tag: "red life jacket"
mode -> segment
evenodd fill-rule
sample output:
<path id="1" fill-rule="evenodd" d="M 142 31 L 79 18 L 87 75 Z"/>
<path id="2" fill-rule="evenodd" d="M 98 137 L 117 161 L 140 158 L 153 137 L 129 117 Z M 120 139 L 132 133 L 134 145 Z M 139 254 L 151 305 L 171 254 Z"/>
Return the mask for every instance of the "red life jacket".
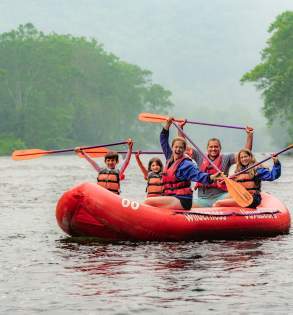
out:
<path id="1" fill-rule="evenodd" d="M 179 195 L 192 195 L 192 191 L 190 187 L 192 182 L 188 181 L 182 181 L 177 178 L 175 174 L 177 170 L 181 163 L 185 160 L 192 160 L 186 155 L 185 155 L 180 159 L 179 159 L 174 162 L 170 158 L 167 162 L 162 175 L 164 187 L 164 195 L 170 196 Z M 173 162 L 173 164 L 170 163 Z"/>
<path id="2" fill-rule="evenodd" d="M 238 182 L 248 190 L 252 195 L 257 192 L 260 192 L 261 190 L 261 180 L 255 176 L 250 175 L 248 172 L 243 172 L 245 173 L 240 174 L 233 179 Z"/>
<path id="3" fill-rule="evenodd" d="M 163 190 L 164 188 L 162 179 L 162 175 L 161 173 L 149 172 L 148 175 L 146 191 L 147 193 L 147 197 L 152 197 L 159 196 L 163 195 Z"/>
<path id="4" fill-rule="evenodd" d="M 116 169 L 110 169 L 104 168 L 100 170 L 98 175 L 97 178 L 97 184 L 112 192 L 116 194 L 120 194 L 120 182 L 119 171 Z"/>
<path id="5" fill-rule="evenodd" d="M 192 160 L 193 153 L 193 149 L 190 147 L 189 147 L 185 150 L 185 154 L 188 155 Z"/>
<path id="6" fill-rule="evenodd" d="M 227 190 L 227 188 L 224 182 L 224 181 L 221 183 L 215 182 L 210 184 L 204 185 L 203 184 L 198 182 L 196 183 L 194 188 L 195 190 L 200 187 L 210 188 L 211 187 L 219 189 L 226 192 Z M 212 175 L 212 174 L 216 174 L 218 171 L 205 159 L 204 158 L 199 168 L 201 170 L 199 171 L 205 172 Z M 213 162 L 221 171 L 222 169 L 222 155 L 219 155 Z"/>

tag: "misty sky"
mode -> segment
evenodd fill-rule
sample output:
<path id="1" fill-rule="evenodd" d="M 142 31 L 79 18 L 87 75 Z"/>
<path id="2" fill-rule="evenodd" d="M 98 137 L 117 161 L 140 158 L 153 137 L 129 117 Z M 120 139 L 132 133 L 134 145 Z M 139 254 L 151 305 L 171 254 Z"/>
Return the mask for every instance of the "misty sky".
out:
<path id="1" fill-rule="evenodd" d="M 105 50 L 113 53 L 122 59 L 153 72 L 153 80 L 173 92 L 172 99 L 176 106 L 173 113 L 192 119 L 212 122 L 253 125 L 261 136 L 261 149 L 267 149 L 269 145 L 264 118 L 260 115 L 261 100 L 253 85 L 240 85 L 239 80 L 243 74 L 260 62 L 260 54 L 269 36 L 267 32 L 269 26 L 279 14 L 287 10 L 293 10 L 293 0 L 140 0 L 0 0 L 0 32 L 11 31 L 20 24 L 31 22 L 37 28 L 45 32 L 63 33 L 94 38 L 104 45 Z"/>

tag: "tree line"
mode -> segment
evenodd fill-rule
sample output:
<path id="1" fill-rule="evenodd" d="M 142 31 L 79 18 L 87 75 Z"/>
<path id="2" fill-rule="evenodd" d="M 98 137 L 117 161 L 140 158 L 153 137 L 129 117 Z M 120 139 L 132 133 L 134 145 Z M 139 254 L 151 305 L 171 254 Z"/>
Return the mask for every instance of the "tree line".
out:
<path id="1" fill-rule="evenodd" d="M 269 32 L 271 35 L 267 42 L 267 46 L 263 49 L 261 57 L 261 63 L 256 66 L 242 77 L 241 82 L 253 82 L 262 93 L 264 102 L 263 109 L 264 114 L 270 124 L 279 123 L 283 128 L 283 132 L 281 136 L 288 139 L 291 144 L 293 141 L 293 11 L 286 11 L 278 16 L 274 22 L 270 25 Z M 283 141 L 278 138 L 279 143 Z"/>
<path id="2" fill-rule="evenodd" d="M 151 124 L 143 124 L 137 121 L 137 114 L 144 111 L 167 113 L 174 106 L 170 100 L 171 92 L 152 82 L 152 73 L 135 65 L 123 61 L 113 54 L 106 52 L 96 40 L 68 35 L 46 34 L 36 29 L 31 23 L 19 26 L 16 30 L 0 34 L 0 154 L 6 154 L 15 149 L 29 148 L 55 149 L 70 146 L 91 145 L 122 140 L 132 136 L 139 144 L 149 145 L 154 144 L 154 131 L 157 140 L 160 126 Z"/>

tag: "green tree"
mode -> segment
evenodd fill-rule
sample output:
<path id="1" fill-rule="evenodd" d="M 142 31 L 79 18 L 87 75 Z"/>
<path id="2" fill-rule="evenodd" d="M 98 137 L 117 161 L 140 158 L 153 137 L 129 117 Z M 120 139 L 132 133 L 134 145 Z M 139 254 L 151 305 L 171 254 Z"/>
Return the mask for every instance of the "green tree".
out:
<path id="1" fill-rule="evenodd" d="M 267 42 L 267 47 L 262 51 L 261 62 L 254 69 L 247 73 L 241 78 L 241 82 L 255 82 L 257 89 L 261 90 L 264 101 L 263 111 L 270 124 L 277 120 L 283 121 L 287 127 L 290 138 L 293 139 L 293 53 L 293 11 L 287 11 L 277 17 L 275 21 L 270 25 L 269 31 L 272 35 Z"/>
<path id="2" fill-rule="evenodd" d="M 51 149 L 79 145 L 89 145 L 115 141 L 133 137 L 135 141 L 145 145 L 154 143 L 154 136 L 157 140 L 160 126 L 148 125 L 143 126 L 137 120 L 138 113 L 145 111 L 154 111 L 162 113 L 167 113 L 173 105 L 170 100 L 171 93 L 158 84 L 153 84 L 151 80 L 151 72 L 120 60 L 117 56 L 106 52 L 101 45 L 94 39 L 89 40 L 83 37 L 74 37 L 70 35 L 46 34 L 39 31 L 31 24 L 21 25 L 17 29 L 0 35 L 0 135 L 6 140 L 2 142 L 2 152 L 20 143 L 27 147 L 38 147 Z M 11 146 L 6 145 L 11 138 Z"/>

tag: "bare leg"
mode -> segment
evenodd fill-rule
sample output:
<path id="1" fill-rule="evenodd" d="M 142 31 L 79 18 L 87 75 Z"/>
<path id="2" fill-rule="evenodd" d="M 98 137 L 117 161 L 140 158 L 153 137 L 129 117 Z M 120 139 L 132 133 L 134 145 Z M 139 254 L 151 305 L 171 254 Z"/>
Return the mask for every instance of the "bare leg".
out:
<path id="1" fill-rule="evenodd" d="M 236 206 L 238 207 L 239 205 L 232 199 L 222 199 L 224 200 L 219 200 L 214 203 L 213 206 L 214 207 L 231 207 Z"/>
<path id="2" fill-rule="evenodd" d="M 192 208 L 202 208 L 202 206 L 196 203 L 192 203 Z"/>
<path id="3" fill-rule="evenodd" d="M 176 197 L 166 196 L 162 196 L 158 197 L 153 197 L 147 198 L 143 203 L 154 207 L 159 207 L 171 209 L 183 209 L 183 208 L 180 202 Z"/>

